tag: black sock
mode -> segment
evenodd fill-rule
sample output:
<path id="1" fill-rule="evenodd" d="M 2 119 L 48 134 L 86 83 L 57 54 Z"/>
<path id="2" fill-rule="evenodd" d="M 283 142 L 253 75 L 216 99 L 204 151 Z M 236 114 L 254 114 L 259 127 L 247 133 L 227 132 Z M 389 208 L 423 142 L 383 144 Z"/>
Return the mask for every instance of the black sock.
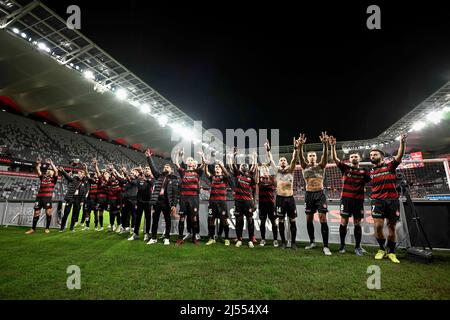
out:
<path id="1" fill-rule="evenodd" d="M 264 240 L 265 240 L 266 230 L 266 218 L 264 218 L 260 220 L 260 227 L 261 239 Z"/>
<path id="2" fill-rule="evenodd" d="M 253 241 L 252 240 L 254 236 L 254 222 L 253 218 L 249 218 L 251 219 L 247 219 L 248 227 L 249 241 Z"/>
<path id="3" fill-rule="evenodd" d="M 223 226 L 224 231 L 225 235 L 225 239 L 229 239 L 229 225 L 227 224 Z"/>
<path id="4" fill-rule="evenodd" d="M 389 253 L 395 253 L 395 250 L 396 242 L 388 240 L 387 243 L 387 245 Z"/>
<path id="5" fill-rule="evenodd" d="M 328 244 L 329 230 L 327 222 L 323 222 L 325 223 L 321 223 L 321 230 L 323 241 L 324 247 L 328 247 Z"/>
<path id="6" fill-rule="evenodd" d="M 223 222 L 221 221 L 220 220 L 218 232 L 218 237 L 221 237 L 223 232 L 225 228 Z"/>
<path id="7" fill-rule="evenodd" d="M 383 239 L 377 238 L 377 242 L 379 243 L 379 246 L 381 250 L 385 250 L 385 239 Z"/>
<path id="8" fill-rule="evenodd" d="M 86 223 L 86 227 L 88 227 L 89 229 L 90 223 L 90 219 L 88 218 L 87 217 L 85 221 Z"/>
<path id="9" fill-rule="evenodd" d="M 294 221 L 292 222 L 290 222 L 291 238 L 291 243 L 294 244 L 295 244 L 296 240 L 297 229 L 296 222 Z"/>
<path id="10" fill-rule="evenodd" d="M 215 226 L 214 224 L 210 225 L 212 224 L 208 224 L 208 235 L 210 239 L 214 239 L 215 230 Z"/>
<path id="11" fill-rule="evenodd" d="M 35 216 L 33 217 L 32 228 L 34 230 L 36 230 L 36 228 L 39 218 L 39 216 Z"/>
<path id="12" fill-rule="evenodd" d="M 278 228 L 275 222 L 275 220 L 271 220 L 272 225 L 273 239 L 273 240 L 277 240 L 278 236 Z"/>
<path id="13" fill-rule="evenodd" d="M 110 216 L 109 214 L 110 220 L 110 225 L 113 226 L 114 226 L 115 218 L 115 214 L 110 212 Z"/>
<path id="14" fill-rule="evenodd" d="M 101 229 L 103 226 L 103 215 L 99 216 L 99 222 Z"/>
<path id="15" fill-rule="evenodd" d="M 178 228 L 179 234 L 178 239 L 183 239 L 184 230 L 185 222 L 184 220 L 179 220 L 179 223 Z"/>
<path id="16" fill-rule="evenodd" d="M 51 222 L 52 216 L 50 215 L 46 215 L 46 229 L 49 229 Z"/>
<path id="17" fill-rule="evenodd" d="M 313 243 L 315 239 L 314 226 L 314 225 L 313 221 L 307 221 L 307 230 L 310 241 L 310 243 Z"/>
<path id="18" fill-rule="evenodd" d="M 362 237 L 362 229 L 360 225 L 355 225 L 357 226 L 354 226 L 355 245 L 356 248 L 360 248 L 360 245 Z"/>
<path id="19" fill-rule="evenodd" d="M 285 225 L 284 221 L 279 221 L 279 226 L 278 224 L 280 236 L 283 243 L 287 242 L 286 241 L 285 234 Z"/>
<path id="20" fill-rule="evenodd" d="M 345 240 L 347 232 L 347 226 L 345 226 L 341 224 L 340 223 L 339 229 L 340 239 L 340 243 L 341 247 L 344 247 L 345 245 Z"/>

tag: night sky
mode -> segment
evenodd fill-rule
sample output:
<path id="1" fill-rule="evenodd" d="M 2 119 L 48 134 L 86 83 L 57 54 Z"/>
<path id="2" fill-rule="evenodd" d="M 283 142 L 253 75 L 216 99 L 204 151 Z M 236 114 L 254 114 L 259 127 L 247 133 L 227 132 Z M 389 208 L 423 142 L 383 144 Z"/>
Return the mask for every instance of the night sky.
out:
<path id="1" fill-rule="evenodd" d="M 147 1 L 42 1 L 65 18 L 67 5 L 78 4 L 82 12 L 82 32 L 196 121 L 202 119 L 204 128 L 217 128 L 223 131 L 227 128 L 280 128 L 281 144 L 292 144 L 292 136 L 304 131 L 310 138 L 310 142 L 319 142 L 318 136 L 321 130 L 328 130 L 340 140 L 362 139 L 375 137 L 408 112 L 450 79 L 450 12 L 443 1 L 414 2 L 410 1 L 371 2 L 355 1 L 316 2 L 295 7 L 287 4 L 271 5 L 258 1 L 244 7 L 238 2 L 182 2 L 167 2 L 163 5 Z M 371 3 L 381 6 L 381 30 L 367 30 L 366 25 L 366 9 Z"/>

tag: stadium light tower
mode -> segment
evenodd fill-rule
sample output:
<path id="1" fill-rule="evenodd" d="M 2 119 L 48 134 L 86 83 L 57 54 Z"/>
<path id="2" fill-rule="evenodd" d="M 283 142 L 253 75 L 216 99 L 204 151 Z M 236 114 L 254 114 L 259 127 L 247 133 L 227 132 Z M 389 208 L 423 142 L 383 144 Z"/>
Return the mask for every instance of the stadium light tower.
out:
<path id="1" fill-rule="evenodd" d="M 127 91 L 121 88 L 119 89 L 117 89 L 115 93 L 116 97 L 120 100 L 124 100 L 126 99 L 128 95 Z"/>
<path id="2" fill-rule="evenodd" d="M 92 71 L 88 70 L 85 70 L 83 74 L 86 79 L 94 80 L 95 78 L 95 77 Z"/>
<path id="3" fill-rule="evenodd" d="M 161 126 L 164 127 L 165 127 L 168 122 L 168 117 L 166 115 L 162 115 L 158 117 L 158 121 Z"/>

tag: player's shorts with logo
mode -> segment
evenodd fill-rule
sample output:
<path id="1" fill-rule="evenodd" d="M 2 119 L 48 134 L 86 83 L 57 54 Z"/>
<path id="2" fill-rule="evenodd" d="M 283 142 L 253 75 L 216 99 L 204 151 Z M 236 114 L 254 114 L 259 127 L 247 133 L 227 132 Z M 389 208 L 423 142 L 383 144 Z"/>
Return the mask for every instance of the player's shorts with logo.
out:
<path id="1" fill-rule="evenodd" d="M 252 200 L 237 200 L 236 202 L 235 200 L 235 205 L 234 214 L 237 216 L 243 215 L 248 216 L 253 216 L 254 209 L 254 205 Z"/>
<path id="2" fill-rule="evenodd" d="M 372 199 L 371 202 L 372 218 L 385 218 L 394 221 L 398 221 L 400 217 L 400 204 L 398 199 Z"/>
<path id="3" fill-rule="evenodd" d="M 37 197 L 35 203 L 34 209 L 36 210 L 47 209 L 51 209 L 52 207 L 52 198 L 50 197 Z"/>
<path id="4" fill-rule="evenodd" d="M 198 214 L 199 206 L 199 197 L 197 196 L 190 196 L 186 197 L 181 197 L 180 200 L 180 206 L 179 215 L 181 216 L 188 215 L 192 215 L 192 214 L 196 215 Z"/>
<path id="5" fill-rule="evenodd" d="M 290 219 L 295 219 L 297 216 L 297 212 L 296 207 L 295 200 L 293 196 L 286 197 L 277 195 L 276 198 L 276 213 L 279 218 L 283 218 L 287 215 Z"/>
<path id="6" fill-rule="evenodd" d="M 352 217 L 358 219 L 362 219 L 364 216 L 364 201 L 365 200 L 361 199 L 341 198 L 340 211 L 340 215 L 345 218 L 350 217 Z"/>
<path id="7" fill-rule="evenodd" d="M 266 219 L 267 217 L 271 220 L 275 218 L 275 204 L 270 202 L 260 202 L 258 208 L 259 214 L 259 218 L 262 219 Z"/>
<path id="8" fill-rule="evenodd" d="M 317 212 L 324 214 L 328 212 L 327 200 L 325 194 L 323 190 L 318 190 L 320 191 L 306 191 L 305 196 L 305 213 L 308 214 L 313 214 Z"/>
<path id="9" fill-rule="evenodd" d="M 227 202 L 225 201 L 211 201 L 208 206 L 208 217 L 210 218 L 219 219 L 224 218 L 228 218 L 228 213 Z"/>

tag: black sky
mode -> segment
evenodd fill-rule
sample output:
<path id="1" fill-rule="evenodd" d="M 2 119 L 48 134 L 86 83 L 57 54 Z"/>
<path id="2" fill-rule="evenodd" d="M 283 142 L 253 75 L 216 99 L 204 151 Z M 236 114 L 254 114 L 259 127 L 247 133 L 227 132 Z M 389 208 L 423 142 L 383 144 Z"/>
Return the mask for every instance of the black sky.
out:
<path id="1" fill-rule="evenodd" d="M 315 2 L 311 5 L 302 0 L 299 7 L 292 4 L 254 2 L 243 7 L 239 2 L 167 2 L 159 4 L 148 1 L 58 1 L 43 1 L 51 8 L 64 17 L 66 7 L 71 4 L 79 4 L 82 11 L 82 32 L 195 120 L 202 120 L 204 128 L 256 128 L 279 128 L 281 132 L 281 144 L 290 144 L 294 135 L 305 131 L 315 143 L 321 130 L 332 132 L 341 140 L 372 138 L 380 133 L 435 91 L 450 79 L 450 12 L 442 2 L 433 1 L 423 2 L 403 1 L 377 2 L 351 1 Z M 381 8 L 382 30 L 367 30 L 366 25 L 366 7 L 371 4 L 378 4 Z"/>

